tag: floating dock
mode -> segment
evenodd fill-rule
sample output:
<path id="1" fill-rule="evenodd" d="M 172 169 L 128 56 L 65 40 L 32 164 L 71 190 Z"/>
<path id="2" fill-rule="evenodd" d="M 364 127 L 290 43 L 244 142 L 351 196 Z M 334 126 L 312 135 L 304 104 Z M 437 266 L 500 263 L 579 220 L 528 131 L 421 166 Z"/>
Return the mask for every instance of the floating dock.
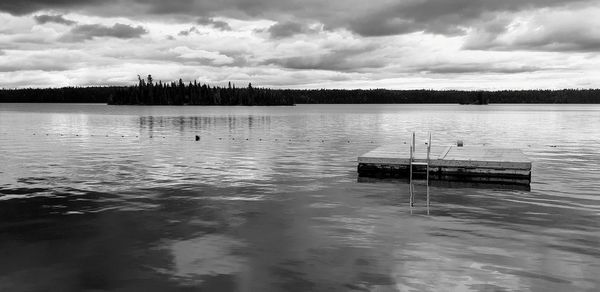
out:
<path id="1" fill-rule="evenodd" d="M 430 151 L 429 168 L 429 179 L 438 180 L 520 184 L 529 185 L 531 181 L 531 171 L 532 163 L 519 149 L 505 148 L 497 148 L 481 146 L 432 146 Z M 358 157 L 358 170 L 359 176 L 368 177 L 408 177 L 411 165 L 414 174 L 425 176 L 427 164 L 427 146 L 417 147 L 414 152 L 411 164 L 410 147 L 409 144 L 383 146 Z"/>

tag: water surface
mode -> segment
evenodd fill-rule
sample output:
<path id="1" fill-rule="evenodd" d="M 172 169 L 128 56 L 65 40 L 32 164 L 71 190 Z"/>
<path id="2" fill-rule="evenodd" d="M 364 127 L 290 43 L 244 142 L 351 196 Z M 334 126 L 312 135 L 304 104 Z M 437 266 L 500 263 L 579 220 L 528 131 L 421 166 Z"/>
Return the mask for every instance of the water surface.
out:
<path id="1" fill-rule="evenodd" d="M 600 109 L 599 105 L 302 105 L 291 107 L 156 107 L 61 104 L 0 104 L 0 291 L 446 291 L 596 291 L 600 289 Z M 430 188 L 432 204 L 427 216 L 424 185 L 416 185 L 416 208 L 409 208 L 408 184 L 401 180 L 358 180 L 355 157 L 380 145 L 407 142 L 412 131 L 416 131 L 421 145 L 430 130 L 434 145 L 450 144 L 461 138 L 468 145 L 520 147 L 533 162 L 531 191 L 496 186 L 436 185 Z"/>

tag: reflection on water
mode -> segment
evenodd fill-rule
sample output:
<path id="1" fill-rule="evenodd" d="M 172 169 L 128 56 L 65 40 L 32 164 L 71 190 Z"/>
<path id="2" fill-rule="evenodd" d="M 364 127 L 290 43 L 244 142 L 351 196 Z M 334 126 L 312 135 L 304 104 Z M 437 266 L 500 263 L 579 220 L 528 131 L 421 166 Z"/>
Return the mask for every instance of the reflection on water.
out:
<path id="1" fill-rule="evenodd" d="M 240 248 L 243 246 L 238 240 L 220 235 L 213 235 L 209 234 L 188 240 L 179 240 L 174 242 L 169 245 L 169 249 L 173 256 L 174 267 L 172 271 L 164 271 L 174 276 L 174 279 L 184 285 L 194 286 L 203 283 L 203 277 L 209 277 L 219 275 L 231 275 L 241 272 L 244 265 L 243 257 L 232 254 L 232 250 L 236 247 Z"/>
<path id="2" fill-rule="evenodd" d="M 600 106 L 501 105 L 485 106 L 423 105 L 307 105 L 292 107 L 139 107 L 92 105 L 69 105 L 1 104 L 0 115 L 0 291 L 238 291 L 440 291 L 594 291 L 599 289 L 600 257 L 600 153 L 597 146 L 600 142 Z M 402 180 L 363 180 L 356 177 L 356 156 L 383 144 L 407 142 L 412 131 L 433 133 L 433 145 L 449 144 L 460 138 L 470 145 L 483 144 L 521 148 L 534 161 L 531 190 L 496 185 L 432 184 L 429 216 L 425 206 L 425 185 L 415 185 L 416 208 L 408 207 L 408 184 Z"/>
<path id="3" fill-rule="evenodd" d="M 444 188 L 470 188 L 504 190 L 517 190 L 530 191 L 531 189 L 530 185 L 521 183 L 517 184 L 508 181 L 507 183 L 491 182 L 477 182 L 454 180 L 445 180 L 433 179 L 429 181 L 429 185 Z M 409 184 L 409 180 L 406 178 L 387 178 L 367 177 L 357 176 L 357 182 L 362 183 L 376 183 L 395 182 Z M 415 179 L 415 184 L 426 183 L 425 179 Z"/>

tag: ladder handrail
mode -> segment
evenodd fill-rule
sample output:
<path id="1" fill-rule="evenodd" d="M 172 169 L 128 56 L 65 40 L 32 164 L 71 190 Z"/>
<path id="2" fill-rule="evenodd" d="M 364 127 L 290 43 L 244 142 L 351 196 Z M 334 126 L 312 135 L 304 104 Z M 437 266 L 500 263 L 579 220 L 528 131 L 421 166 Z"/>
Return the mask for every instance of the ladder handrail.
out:
<path id="1" fill-rule="evenodd" d="M 412 134 L 412 140 L 409 146 L 409 182 L 410 202 L 410 206 L 413 207 L 414 205 L 414 190 L 412 176 L 413 178 L 413 163 L 415 160 L 416 145 L 415 140 L 415 131 Z M 426 168 L 426 176 L 427 198 L 427 211 L 429 215 L 430 198 L 429 191 L 429 166 L 431 159 L 431 132 L 429 132 L 427 147 L 426 160 L 425 164 Z M 422 165 L 421 163 L 417 165 Z"/>
<path id="2" fill-rule="evenodd" d="M 429 212 L 430 197 L 429 194 L 429 168 L 430 160 L 431 142 L 431 132 L 429 132 L 429 137 L 427 151 L 427 162 L 426 169 L 427 187 L 427 200 L 428 214 Z"/>
<path id="3" fill-rule="evenodd" d="M 413 148 L 411 144 L 409 147 L 409 199 L 410 207 L 414 206 L 413 205 L 413 198 L 412 179 L 412 168 L 413 152 Z"/>

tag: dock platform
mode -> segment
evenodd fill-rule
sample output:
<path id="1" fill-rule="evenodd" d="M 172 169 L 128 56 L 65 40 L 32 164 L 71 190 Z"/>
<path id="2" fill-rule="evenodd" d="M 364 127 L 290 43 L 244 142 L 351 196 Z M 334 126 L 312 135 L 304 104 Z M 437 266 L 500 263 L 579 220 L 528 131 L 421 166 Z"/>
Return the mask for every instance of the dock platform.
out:
<path id="1" fill-rule="evenodd" d="M 530 184 L 532 163 L 519 149 L 507 148 L 498 148 L 482 146 L 431 146 L 429 165 L 429 178 L 437 180 L 485 182 L 497 183 Z M 368 177 L 408 177 L 410 169 L 410 152 L 408 143 L 400 145 L 388 145 L 377 148 L 363 155 L 358 157 L 358 170 L 359 176 Z M 416 148 L 413 160 L 413 173 L 424 175 L 426 171 L 426 146 Z"/>

